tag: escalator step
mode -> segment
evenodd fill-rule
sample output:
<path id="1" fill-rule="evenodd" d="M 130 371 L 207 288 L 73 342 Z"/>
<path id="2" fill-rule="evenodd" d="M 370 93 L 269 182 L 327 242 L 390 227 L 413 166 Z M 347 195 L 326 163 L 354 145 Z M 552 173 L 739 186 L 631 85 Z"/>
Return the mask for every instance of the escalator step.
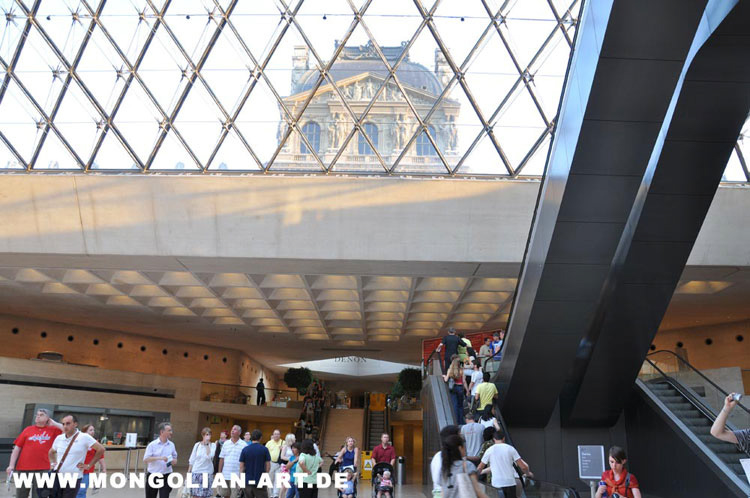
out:
<path id="1" fill-rule="evenodd" d="M 688 418 L 683 420 L 683 421 L 687 426 L 692 428 L 695 427 L 709 427 L 712 425 L 711 421 L 705 418 Z"/>
<path id="2" fill-rule="evenodd" d="M 742 454 L 737 451 L 733 445 L 727 445 L 719 443 L 711 443 L 707 445 L 714 453 L 722 458 L 726 457 L 735 459 L 735 461 L 741 458 Z"/>
<path id="3" fill-rule="evenodd" d="M 669 394 L 663 394 L 659 393 L 658 397 L 664 402 L 669 403 L 685 403 L 689 404 L 685 399 L 685 398 L 679 395 Z"/>
<path id="4" fill-rule="evenodd" d="M 653 390 L 661 390 L 674 389 L 667 383 L 662 382 L 658 383 L 652 383 L 648 384 L 649 388 Z"/>
<path id="5" fill-rule="evenodd" d="M 694 408 L 690 409 L 686 408 L 675 409 L 671 410 L 677 417 L 682 419 L 685 418 L 697 418 L 702 416 L 701 412 Z"/>
<path id="6" fill-rule="evenodd" d="M 731 468 L 735 473 L 739 475 L 744 473 L 743 466 L 739 463 L 727 463 L 727 466 Z"/>

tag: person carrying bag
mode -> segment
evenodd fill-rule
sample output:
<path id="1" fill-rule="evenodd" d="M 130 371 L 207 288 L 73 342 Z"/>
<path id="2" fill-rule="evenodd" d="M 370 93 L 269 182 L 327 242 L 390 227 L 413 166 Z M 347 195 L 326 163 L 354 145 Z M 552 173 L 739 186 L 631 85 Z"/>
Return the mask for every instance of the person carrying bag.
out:
<path id="1" fill-rule="evenodd" d="M 60 482 L 58 476 L 59 471 L 67 458 L 70 450 L 81 432 L 77 432 L 73 437 L 67 447 L 61 459 L 55 469 L 51 469 L 49 472 L 53 477 L 53 482 L 51 486 L 39 489 L 39 496 L 42 498 L 62 498 L 62 491 Z"/>

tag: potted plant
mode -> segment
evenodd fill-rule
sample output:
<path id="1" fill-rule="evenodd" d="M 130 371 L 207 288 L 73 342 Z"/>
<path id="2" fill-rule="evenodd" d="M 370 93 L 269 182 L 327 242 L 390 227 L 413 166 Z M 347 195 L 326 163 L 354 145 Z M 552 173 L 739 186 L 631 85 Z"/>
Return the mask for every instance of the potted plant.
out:
<path id="1" fill-rule="evenodd" d="M 398 382 L 402 387 L 404 392 L 412 397 L 416 397 L 420 392 L 422 388 L 422 373 L 420 369 L 414 368 L 405 368 L 399 373 Z"/>
<path id="2" fill-rule="evenodd" d="M 304 394 L 307 388 L 313 382 L 313 376 L 311 370 L 304 367 L 298 368 L 289 368 L 285 373 L 283 379 L 287 386 L 298 391 L 299 394 Z"/>

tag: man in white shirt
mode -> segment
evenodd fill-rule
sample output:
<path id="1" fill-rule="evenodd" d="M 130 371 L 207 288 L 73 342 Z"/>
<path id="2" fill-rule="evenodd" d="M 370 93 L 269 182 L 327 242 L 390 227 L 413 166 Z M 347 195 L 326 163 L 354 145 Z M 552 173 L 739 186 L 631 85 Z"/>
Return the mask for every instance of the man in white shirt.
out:
<path id="1" fill-rule="evenodd" d="M 60 475 L 72 476 L 76 483 L 72 487 L 64 485 L 65 481 L 60 481 L 60 498 L 76 498 L 80 484 L 83 471 L 92 468 L 103 456 L 106 449 L 90 435 L 78 431 L 78 421 L 74 415 L 67 415 L 62 418 L 63 433 L 57 436 L 49 452 L 50 469 L 57 471 Z M 87 453 L 92 447 L 96 452 L 90 464 L 83 464 Z"/>
<path id="2" fill-rule="evenodd" d="M 492 486 L 500 490 L 504 493 L 504 498 L 516 498 L 516 474 L 513 464 L 516 463 L 525 475 L 533 476 L 526 462 L 520 456 L 515 448 L 505 443 L 505 435 L 501 430 L 497 430 L 493 436 L 494 444 L 486 450 L 476 471 L 481 474 L 485 467 L 489 465 L 492 476 Z"/>
<path id="3" fill-rule="evenodd" d="M 171 424 L 165 422 L 159 423 L 159 437 L 150 443 L 148 445 L 144 453 L 143 463 L 147 465 L 147 481 L 145 491 L 146 498 L 156 498 L 158 493 L 159 498 L 168 498 L 171 488 L 167 482 L 167 477 L 173 470 L 173 466 L 177 461 L 177 454 L 175 446 L 171 440 L 173 432 Z M 156 486 L 153 487 L 148 484 L 148 474 L 157 474 L 162 476 L 156 480 Z"/>
<path id="4" fill-rule="evenodd" d="M 242 432 L 239 424 L 232 427 L 230 434 L 230 438 L 223 443 L 219 459 L 219 471 L 227 482 L 227 486 L 218 490 L 219 494 L 223 497 L 228 498 L 239 498 L 244 488 L 242 487 L 231 486 L 231 475 L 240 475 L 240 455 L 247 443 L 239 438 Z"/>

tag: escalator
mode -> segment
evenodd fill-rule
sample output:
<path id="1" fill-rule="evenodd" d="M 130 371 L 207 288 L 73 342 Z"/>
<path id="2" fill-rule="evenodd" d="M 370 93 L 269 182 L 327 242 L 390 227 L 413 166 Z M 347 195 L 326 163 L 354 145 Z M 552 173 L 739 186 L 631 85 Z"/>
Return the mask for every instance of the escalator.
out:
<path id="1" fill-rule="evenodd" d="M 718 440 L 709 434 L 711 427 L 722 407 L 728 392 L 678 355 L 670 351 L 658 351 L 647 356 L 636 383 L 636 391 L 641 397 L 679 437 L 682 441 L 702 462 L 711 472 L 714 478 L 725 486 L 728 492 L 735 496 L 750 496 L 750 486 L 739 459 L 750 458 L 750 454 L 740 451 L 736 445 Z M 733 409 L 726 426 L 731 430 L 750 427 L 750 412 L 744 399 Z"/>
<path id="2" fill-rule="evenodd" d="M 456 424 L 456 415 L 453 410 L 450 394 L 446 384 L 443 380 L 438 356 L 433 352 L 423 366 L 423 387 L 421 395 L 423 410 L 423 481 L 432 489 L 432 481 L 429 469 L 429 463 L 433 457 L 440 449 L 439 432 L 448 425 Z M 528 498 L 580 498 L 578 492 L 572 488 L 524 476 L 522 480 L 523 493 L 519 495 Z M 498 422 L 506 435 L 506 443 L 513 445 L 511 436 L 500 414 L 499 406 L 495 406 L 495 411 L 498 415 Z M 491 497 L 498 496 L 498 490 L 485 482 L 486 494 Z"/>

